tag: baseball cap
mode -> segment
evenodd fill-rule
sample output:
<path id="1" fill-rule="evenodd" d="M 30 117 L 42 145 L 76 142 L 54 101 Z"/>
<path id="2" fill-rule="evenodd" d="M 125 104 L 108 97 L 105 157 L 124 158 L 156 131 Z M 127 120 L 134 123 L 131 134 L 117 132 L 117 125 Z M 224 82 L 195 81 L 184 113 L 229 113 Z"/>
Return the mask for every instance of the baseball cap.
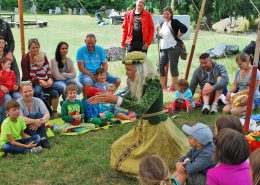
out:
<path id="1" fill-rule="evenodd" d="M 88 98 L 89 98 L 96 95 L 96 94 L 101 92 L 103 91 L 99 88 L 89 87 L 85 92 Z"/>
<path id="2" fill-rule="evenodd" d="M 206 125 L 202 123 L 198 123 L 192 126 L 189 126 L 185 124 L 182 126 L 182 130 L 187 134 L 192 136 L 197 140 L 204 145 L 208 144 L 209 142 L 213 140 L 213 135 L 211 129 Z"/>

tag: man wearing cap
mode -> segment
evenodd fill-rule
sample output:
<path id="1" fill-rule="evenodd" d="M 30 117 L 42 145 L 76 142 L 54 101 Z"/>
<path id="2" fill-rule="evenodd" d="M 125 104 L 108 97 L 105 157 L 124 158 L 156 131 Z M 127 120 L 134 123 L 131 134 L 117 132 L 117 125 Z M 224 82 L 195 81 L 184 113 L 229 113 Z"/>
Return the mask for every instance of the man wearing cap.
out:
<path id="1" fill-rule="evenodd" d="M 107 73 L 107 77 L 106 81 L 110 83 L 114 83 L 117 88 L 120 84 L 120 79 L 111 75 L 108 71 L 108 65 L 106 57 L 105 50 L 100 46 L 96 45 L 96 38 L 94 34 L 88 34 L 86 37 L 85 41 L 86 45 L 78 49 L 76 57 L 76 60 L 78 65 L 79 71 L 79 75 L 78 77 L 80 82 L 84 87 L 84 92 L 96 82 L 96 70 L 102 67 L 105 71 Z"/>
<path id="2" fill-rule="evenodd" d="M 160 80 L 152 64 L 148 60 L 145 53 L 136 51 L 127 54 L 123 62 L 125 66 L 127 78 L 127 85 L 129 90 L 124 96 L 117 96 L 109 94 L 99 94 L 89 99 L 89 103 L 115 103 L 117 107 L 121 107 L 134 112 L 138 113 L 139 117 L 138 125 L 133 129 L 113 143 L 111 154 L 111 166 L 116 170 L 130 174 L 137 175 L 140 161 L 145 157 L 155 154 L 161 156 L 168 165 L 170 165 L 187 152 L 188 144 L 185 140 L 185 135 L 173 124 L 171 120 L 163 110 L 163 92 L 161 86 Z"/>
<path id="3" fill-rule="evenodd" d="M 125 16 L 124 22 L 122 26 L 123 31 L 121 45 L 123 48 L 127 47 L 128 51 L 129 52 L 136 51 L 140 51 L 147 52 L 147 50 L 149 46 L 153 41 L 154 33 L 154 26 L 151 14 L 148 11 L 144 10 L 145 0 L 136 0 L 136 7 L 132 10 L 128 12 Z"/>
<path id="4" fill-rule="evenodd" d="M 207 170 L 215 166 L 215 164 L 211 159 L 215 148 L 213 142 L 213 137 L 212 132 L 208 126 L 202 123 L 198 123 L 193 126 L 183 125 L 182 129 L 188 136 L 188 142 L 192 148 L 186 155 L 182 157 L 175 163 L 176 171 L 173 175 L 177 178 L 181 185 L 185 184 L 185 181 L 188 180 L 188 184 L 194 184 L 198 185 L 202 184 L 206 184 L 206 174 Z"/>
<path id="5" fill-rule="evenodd" d="M 227 72 L 225 66 L 222 65 L 212 61 L 209 54 L 208 53 L 204 53 L 199 56 L 200 62 L 200 67 L 199 67 L 194 71 L 193 76 L 190 82 L 190 88 L 192 92 L 193 96 L 194 95 L 197 85 L 199 84 L 201 90 L 200 93 L 200 98 L 203 103 L 202 112 L 204 114 L 213 113 L 217 113 L 218 111 L 218 104 L 219 98 L 223 91 L 226 87 L 229 81 L 228 73 Z"/>

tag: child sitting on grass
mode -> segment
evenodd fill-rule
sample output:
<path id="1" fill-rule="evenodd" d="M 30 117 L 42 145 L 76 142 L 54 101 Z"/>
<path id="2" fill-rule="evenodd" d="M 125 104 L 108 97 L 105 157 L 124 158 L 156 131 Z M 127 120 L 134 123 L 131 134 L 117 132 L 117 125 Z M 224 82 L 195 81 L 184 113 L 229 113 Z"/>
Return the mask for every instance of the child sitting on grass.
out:
<path id="1" fill-rule="evenodd" d="M 183 125 L 182 129 L 188 136 L 188 142 L 192 148 L 186 155 L 182 157 L 177 161 L 175 165 L 176 167 L 176 171 L 173 175 L 179 182 L 182 185 L 184 185 L 187 179 L 188 184 L 192 184 L 197 185 L 206 184 L 206 176 L 207 170 L 215 166 L 215 164 L 212 160 L 212 155 L 214 151 L 213 136 L 211 131 L 209 127 L 202 123 L 198 123 L 191 127 L 187 125 Z"/>
<path id="2" fill-rule="evenodd" d="M 104 118 L 101 118 L 102 114 L 101 114 L 102 112 L 100 106 L 100 104 L 90 104 L 88 103 L 88 99 L 86 99 L 82 101 L 85 112 L 85 119 L 87 123 L 92 123 L 101 127 L 102 127 L 108 124 L 107 121 L 112 119 L 113 115 L 114 117 L 113 113 L 110 113 L 106 114 Z M 86 94 L 87 98 L 92 98 L 90 97 L 97 95 L 95 94 L 101 93 L 102 90 L 99 88 L 98 88 L 91 87 L 86 90 Z"/>
<path id="3" fill-rule="evenodd" d="M 92 123 L 101 127 L 112 124 L 120 124 L 120 121 L 118 120 L 114 121 L 110 120 L 114 117 L 114 114 L 111 112 L 105 112 L 104 114 L 104 106 L 102 109 L 103 104 L 89 104 L 87 99 L 86 98 L 83 102 L 83 104 L 85 111 L 85 115 L 86 115 L 85 119 L 88 123 Z M 101 89 L 92 87 L 91 87 L 87 89 L 86 94 L 88 98 L 90 98 L 98 94 L 99 93 L 101 93 Z"/>
<path id="4" fill-rule="evenodd" d="M 6 58 L 7 57 L 2 57 L 0 60 L 0 87 L 1 85 L 0 92 L 0 106 L 2 105 L 2 101 L 5 94 L 7 93 L 11 94 L 15 93 L 18 94 L 14 97 L 16 98 L 20 98 L 21 96 L 19 92 L 18 91 L 19 88 L 16 81 L 16 77 L 14 71 L 9 69 L 11 68 L 11 61 Z M 6 90 L 2 90 L 3 87 Z"/>
<path id="5" fill-rule="evenodd" d="M 69 84 L 65 89 L 65 95 L 66 93 L 67 100 L 64 101 L 61 108 L 62 115 L 62 119 L 66 122 L 76 126 L 81 124 L 85 116 L 84 109 L 82 102 L 80 100 L 76 99 L 78 90 L 76 84 Z"/>
<path id="6" fill-rule="evenodd" d="M 115 107 L 115 104 L 114 104 L 108 103 L 110 104 L 100 104 L 101 108 L 101 110 L 103 113 L 108 112 L 110 112 L 114 114 L 117 119 L 124 120 L 135 120 L 135 113 L 131 111 L 123 110 L 120 109 Z M 107 87 L 106 93 L 108 93 L 114 95 L 116 90 L 116 88 L 115 84 L 109 84 Z"/>
<path id="7" fill-rule="evenodd" d="M 141 161 L 139 168 L 139 180 L 141 185 L 179 185 L 179 182 L 175 178 L 170 176 L 169 170 L 166 164 L 165 163 L 159 156 L 154 155 L 152 156 L 147 157 Z"/>
<path id="8" fill-rule="evenodd" d="M 97 83 L 96 81 L 93 85 L 93 87 L 98 88 L 99 88 L 103 91 L 101 92 L 106 92 L 107 88 L 109 84 L 110 83 L 106 81 L 107 75 L 106 77 L 106 73 L 104 69 L 105 68 L 100 68 L 96 70 L 96 77 Z"/>
<path id="9" fill-rule="evenodd" d="M 1 141 L 2 149 L 8 156 L 12 156 L 14 154 L 18 154 L 30 152 L 35 153 L 42 151 L 44 149 L 40 146 L 37 146 L 41 139 L 39 135 L 36 135 L 30 136 L 24 133 L 24 131 L 26 128 L 26 124 L 23 118 L 18 116 L 20 116 L 20 104 L 15 100 L 14 99 L 7 101 L 5 105 L 7 116 L 8 116 L 4 121 L 1 126 Z"/>
<path id="10" fill-rule="evenodd" d="M 173 113 L 177 110 L 185 110 L 188 112 L 190 112 L 195 106 L 195 104 L 192 98 L 192 93 L 190 89 L 189 88 L 189 83 L 184 79 L 179 79 L 177 82 L 177 90 L 175 96 L 173 100 L 174 100 L 171 105 L 170 109 L 168 109 L 169 113 Z"/>
<path id="11" fill-rule="evenodd" d="M 207 174 L 207 185 L 252 185 L 252 180 L 250 176 L 250 172 L 249 163 L 245 160 L 247 160 L 250 154 L 249 145 L 247 140 L 245 136 L 241 133 L 240 133 L 233 129 L 225 128 L 220 131 L 215 140 L 216 149 L 213 156 L 214 161 L 219 164 L 217 166 L 209 170 Z"/>

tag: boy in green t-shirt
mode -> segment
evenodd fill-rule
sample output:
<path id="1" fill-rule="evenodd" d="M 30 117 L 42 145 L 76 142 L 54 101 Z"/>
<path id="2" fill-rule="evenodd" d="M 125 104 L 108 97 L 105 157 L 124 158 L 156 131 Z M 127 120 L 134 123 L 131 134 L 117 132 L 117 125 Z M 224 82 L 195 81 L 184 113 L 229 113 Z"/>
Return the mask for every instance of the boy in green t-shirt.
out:
<path id="1" fill-rule="evenodd" d="M 62 119 L 66 122 L 71 124 L 72 125 L 80 125 L 82 122 L 82 118 L 83 120 L 85 115 L 84 113 L 84 109 L 83 105 L 81 101 L 76 99 L 78 90 L 76 85 L 74 84 L 69 84 L 65 89 L 65 93 L 68 99 L 67 100 L 63 102 L 61 109 L 62 115 Z"/>
<path id="2" fill-rule="evenodd" d="M 1 134 L 0 141 L 1 139 L 2 150 L 8 154 L 17 154 L 30 152 L 35 153 L 42 151 L 43 149 L 41 146 L 37 146 L 41 139 L 39 135 L 30 136 L 24 133 L 24 131 L 26 128 L 26 124 L 23 118 L 19 117 L 20 115 L 20 104 L 15 100 L 13 99 L 5 103 L 6 112 L 8 117 L 4 120 L 1 126 Z"/>

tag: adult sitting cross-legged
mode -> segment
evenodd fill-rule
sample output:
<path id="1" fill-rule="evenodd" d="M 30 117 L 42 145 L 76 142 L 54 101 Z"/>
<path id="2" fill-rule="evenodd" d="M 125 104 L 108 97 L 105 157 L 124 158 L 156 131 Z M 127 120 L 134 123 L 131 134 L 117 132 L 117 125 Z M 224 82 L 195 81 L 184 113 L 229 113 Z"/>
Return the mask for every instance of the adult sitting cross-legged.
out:
<path id="1" fill-rule="evenodd" d="M 55 54 L 55 59 L 54 57 L 51 61 L 51 69 L 54 80 L 53 88 L 58 90 L 60 94 L 63 94 L 63 98 L 65 99 L 65 93 L 64 91 L 67 85 L 71 83 L 75 83 L 77 85 L 78 91 L 78 93 L 79 95 L 83 87 L 82 86 L 76 79 L 75 81 L 76 74 L 73 62 L 69 57 L 67 57 L 69 45 L 65 42 L 61 41 L 57 46 Z"/>
<path id="2" fill-rule="evenodd" d="M 105 50 L 100 46 L 96 45 L 96 38 L 94 34 L 88 34 L 85 41 L 86 45 L 78 49 L 76 58 L 79 70 L 79 80 L 80 82 L 83 86 L 84 92 L 90 87 L 92 86 L 95 81 L 96 83 L 96 70 L 101 67 L 105 70 L 107 77 L 106 81 L 110 83 L 114 83 L 117 88 L 120 84 L 120 79 L 111 75 L 108 71 L 108 65 L 106 57 Z"/>
<path id="3" fill-rule="evenodd" d="M 200 93 L 200 98 L 203 103 L 202 112 L 203 114 L 214 113 L 218 112 L 218 103 L 219 97 L 222 93 L 225 88 L 226 90 L 226 87 L 229 81 L 228 73 L 227 72 L 225 66 L 222 65 L 212 61 L 209 54 L 208 53 L 204 53 L 199 56 L 200 62 L 200 67 L 199 67 L 194 71 L 192 79 L 190 83 L 190 88 L 192 92 L 193 96 L 194 95 L 197 85 L 199 84 L 201 90 Z"/>
<path id="4" fill-rule="evenodd" d="M 34 91 L 32 83 L 29 81 L 24 81 L 26 82 L 21 82 L 21 86 L 20 87 L 22 96 L 23 97 L 17 100 L 19 102 L 20 106 L 20 113 L 21 115 L 24 119 L 27 125 L 27 127 L 25 131 L 27 134 L 32 136 L 35 135 L 40 134 L 38 135 L 42 138 L 41 139 L 40 143 L 43 148 L 50 148 L 47 135 L 46 132 L 45 123 L 49 121 L 50 117 L 49 111 L 48 110 L 43 101 L 39 98 L 33 97 Z"/>

